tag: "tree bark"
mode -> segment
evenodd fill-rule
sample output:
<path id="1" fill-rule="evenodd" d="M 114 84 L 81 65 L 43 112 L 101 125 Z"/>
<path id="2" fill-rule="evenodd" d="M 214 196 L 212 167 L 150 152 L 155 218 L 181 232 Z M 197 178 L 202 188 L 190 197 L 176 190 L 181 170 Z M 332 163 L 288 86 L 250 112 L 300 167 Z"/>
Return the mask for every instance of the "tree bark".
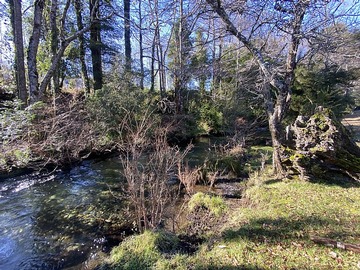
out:
<path id="1" fill-rule="evenodd" d="M 33 29 L 32 34 L 30 38 L 28 50 L 28 55 L 27 59 L 28 65 L 29 91 L 30 89 L 30 105 L 40 100 L 43 96 L 43 92 L 39 91 L 38 77 L 37 62 L 37 57 L 38 49 L 40 38 L 42 21 L 44 5 L 44 0 L 36 0 L 34 6 L 35 6 L 34 11 Z"/>
<path id="2" fill-rule="evenodd" d="M 51 41 L 51 48 L 52 58 L 56 55 L 58 47 L 59 41 L 59 32 L 57 26 L 57 22 L 58 4 L 58 0 L 52 0 L 51 2 L 50 15 L 50 21 Z M 55 94 L 59 92 L 59 85 L 60 72 L 58 66 L 57 66 L 55 71 L 53 75 L 53 94 Z"/>
<path id="3" fill-rule="evenodd" d="M 79 42 L 79 57 L 81 65 L 81 69 L 83 82 L 85 89 L 85 96 L 89 96 L 90 94 L 90 83 L 88 75 L 86 62 L 85 59 L 86 52 L 85 49 L 85 43 L 84 34 L 80 34 L 78 38 Z M 80 0 L 76 0 L 74 1 L 75 11 L 76 9 L 77 26 L 79 30 L 83 29 L 84 27 L 82 19 L 82 7 L 81 2 Z"/>
<path id="4" fill-rule="evenodd" d="M 22 25 L 22 21 L 21 0 L 11 0 L 9 1 L 11 13 L 11 22 L 14 40 L 15 52 L 15 68 L 17 91 L 17 96 L 26 106 L 28 101 L 28 94 L 26 86 L 25 62 L 24 48 L 23 39 Z"/>
<path id="5" fill-rule="evenodd" d="M 131 34 L 130 15 L 130 0 L 125 0 L 123 1 L 124 7 L 124 27 L 125 31 L 124 32 L 125 52 L 125 71 L 127 72 L 131 72 L 131 61 L 132 63 L 131 54 Z"/>
<path id="6" fill-rule="evenodd" d="M 156 37 L 154 36 L 152 44 L 151 53 L 151 67 L 150 74 L 151 76 L 150 81 L 151 79 L 150 86 L 150 92 L 154 93 L 155 89 L 155 55 L 156 41 Z"/>
<path id="7" fill-rule="evenodd" d="M 101 38 L 101 25 L 99 20 L 96 20 L 91 22 L 90 33 L 90 47 L 92 59 L 92 65 L 94 84 L 94 90 L 102 89 L 103 85 L 103 81 L 102 62 L 102 54 L 101 45 L 102 47 Z M 98 6 L 94 4 L 93 0 L 90 0 L 90 11 L 94 13 L 96 18 L 97 14 L 98 16 L 99 11 Z"/>
<path id="8" fill-rule="evenodd" d="M 183 96 L 183 74 L 184 70 L 183 56 L 184 52 L 183 41 L 183 0 L 180 0 L 179 7 L 179 14 L 180 18 L 179 23 L 179 27 L 177 35 L 175 38 L 179 41 L 177 43 L 178 47 L 177 49 L 176 47 L 177 54 L 178 55 L 174 56 L 178 58 L 178 67 L 175 67 L 174 82 L 175 98 L 176 108 L 176 112 L 178 113 L 182 113 L 183 105 L 182 94 Z"/>
<path id="9" fill-rule="evenodd" d="M 163 49 L 161 41 L 159 20 L 157 23 L 156 31 L 156 35 L 157 54 L 158 64 L 159 84 L 161 98 L 165 96 L 166 86 L 166 82 L 165 63 Z"/>
<path id="10" fill-rule="evenodd" d="M 143 39 L 143 28 L 142 30 L 143 25 L 142 8 L 142 0 L 139 0 L 138 6 L 139 10 L 139 48 L 140 54 L 139 58 L 140 62 L 140 87 L 143 91 L 144 89 L 144 76 L 145 78 L 144 69 L 144 58 Z"/>

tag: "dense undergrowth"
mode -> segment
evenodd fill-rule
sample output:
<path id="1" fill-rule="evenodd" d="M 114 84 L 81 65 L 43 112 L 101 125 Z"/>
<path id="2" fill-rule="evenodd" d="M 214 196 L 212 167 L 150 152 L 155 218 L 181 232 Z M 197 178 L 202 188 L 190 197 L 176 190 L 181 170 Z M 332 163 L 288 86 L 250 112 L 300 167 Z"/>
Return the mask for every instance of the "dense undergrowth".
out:
<path id="1" fill-rule="evenodd" d="M 169 269 L 358 269 L 360 265 L 360 255 L 353 252 L 317 244 L 313 242 L 310 238 L 314 236 L 328 238 L 341 242 L 359 244 L 360 234 L 360 187 L 348 184 L 344 186 L 332 184 L 306 182 L 298 180 L 285 180 L 281 181 L 268 178 L 252 179 L 243 184 L 247 187 L 243 199 L 227 201 L 228 207 L 226 219 L 222 219 L 218 231 L 212 231 L 198 248 L 197 252 L 190 254 L 184 253 L 178 238 L 163 231 L 147 232 L 130 238 L 112 251 L 110 263 L 103 269 L 141 269 Z"/>

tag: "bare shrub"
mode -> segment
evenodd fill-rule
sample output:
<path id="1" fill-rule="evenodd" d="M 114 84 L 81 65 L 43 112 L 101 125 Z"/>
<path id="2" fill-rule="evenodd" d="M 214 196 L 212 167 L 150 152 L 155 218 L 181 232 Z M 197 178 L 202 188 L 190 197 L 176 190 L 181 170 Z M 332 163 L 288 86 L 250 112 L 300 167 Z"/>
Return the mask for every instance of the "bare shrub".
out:
<path id="1" fill-rule="evenodd" d="M 225 176 L 229 178 L 236 177 L 242 173 L 243 169 L 246 151 L 245 139 L 240 133 L 236 133 L 232 138 L 228 139 L 225 143 L 213 145 L 212 147 L 212 153 L 204 162 L 200 169 L 201 180 L 204 184 L 209 185 L 211 189 L 215 184 L 217 179 Z"/>
<path id="2" fill-rule="evenodd" d="M 126 196 L 130 203 L 130 207 L 135 217 L 138 229 L 142 231 L 156 228 L 162 223 L 166 207 L 173 205 L 175 202 L 180 190 L 180 186 L 171 184 L 170 180 L 173 173 L 176 169 L 177 164 L 181 163 L 190 148 L 182 151 L 177 147 L 170 147 L 166 139 L 167 129 L 159 127 L 157 123 L 153 121 L 151 112 L 138 119 L 129 113 L 122 124 L 123 132 L 126 136 L 123 147 L 124 152 L 121 156 L 126 182 L 124 189 Z"/>
<path id="3" fill-rule="evenodd" d="M 260 159 L 261 165 L 261 171 L 264 171 L 265 170 L 265 166 L 268 161 L 270 160 L 271 156 L 267 150 L 266 153 L 261 152 L 260 155 L 261 155 Z"/>
<path id="4" fill-rule="evenodd" d="M 85 102 L 81 99 L 65 94 L 58 97 L 56 101 L 56 106 L 52 104 L 41 104 L 33 109 L 32 113 L 34 117 L 24 133 L 22 139 L 28 142 L 30 146 L 31 152 L 34 158 L 38 160 L 37 166 L 45 166 L 49 164 L 56 165 L 62 165 L 67 164 L 84 159 L 93 152 L 97 151 L 101 151 L 110 145 L 102 145 L 99 142 L 99 133 L 93 127 L 89 119 L 89 116 L 85 108 Z"/>
<path id="5" fill-rule="evenodd" d="M 193 195 L 194 188 L 196 184 L 201 178 L 201 168 L 197 168 L 191 169 L 188 164 L 184 165 L 180 162 L 178 165 L 178 177 L 180 181 L 184 186 L 187 194 L 191 195 L 192 193 Z"/>

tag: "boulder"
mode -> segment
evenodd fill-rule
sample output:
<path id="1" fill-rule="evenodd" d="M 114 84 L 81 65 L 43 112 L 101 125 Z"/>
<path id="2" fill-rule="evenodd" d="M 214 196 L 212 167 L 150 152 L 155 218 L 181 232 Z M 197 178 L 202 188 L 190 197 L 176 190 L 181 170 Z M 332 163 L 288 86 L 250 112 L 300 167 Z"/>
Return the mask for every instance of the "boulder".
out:
<path id="1" fill-rule="evenodd" d="M 303 179 L 314 179 L 332 180 L 339 177 L 354 180 L 360 182 L 360 149 L 352 138 L 349 131 L 336 118 L 330 110 L 319 107 L 314 115 L 310 117 L 298 116 L 294 124 L 287 128 L 287 144 L 284 150 L 284 164 L 292 174 L 297 174 Z"/>

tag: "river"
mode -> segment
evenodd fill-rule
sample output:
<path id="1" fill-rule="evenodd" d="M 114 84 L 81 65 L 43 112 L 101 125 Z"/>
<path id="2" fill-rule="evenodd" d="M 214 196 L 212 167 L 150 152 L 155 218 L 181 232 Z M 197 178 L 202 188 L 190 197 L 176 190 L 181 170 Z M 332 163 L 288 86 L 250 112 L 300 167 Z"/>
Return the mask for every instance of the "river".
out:
<path id="1" fill-rule="evenodd" d="M 116 158 L 103 161 L 88 161 L 68 171 L 58 171 L 49 175 L 37 173 L 0 181 L 0 270 L 61 269 L 76 265 L 102 250 L 109 248 L 107 236 L 113 223 L 117 222 L 119 217 L 113 213 L 120 213 L 121 202 L 120 198 L 115 198 L 110 190 L 117 190 L 120 182 L 120 172 L 121 165 Z"/>
<path id="2" fill-rule="evenodd" d="M 80 165 L 66 171 L 58 171 L 48 174 L 34 173 L 0 181 L 0 270 L 67 269 L 83 269 L 83 262 L 103 251 L 108 252 L 112 245 L 116 244 L 117 239 L 120 239 L 123 232 L 117 227 L 124 222 L 124 218 L 121 214 L 123 208 L 121 198 L 112 195 L 118 191 L 121 184 L 121 164 L 117 158 L 99 161 L 93 160 L 84 162 Z M 190 155 L 190 160 L 194 165 L 201 164 L 210 147 L 210 140 L 206 138 L 197 142 L 195 147 Z M 114 238 L 114 231 L 119 235 Z"/>

